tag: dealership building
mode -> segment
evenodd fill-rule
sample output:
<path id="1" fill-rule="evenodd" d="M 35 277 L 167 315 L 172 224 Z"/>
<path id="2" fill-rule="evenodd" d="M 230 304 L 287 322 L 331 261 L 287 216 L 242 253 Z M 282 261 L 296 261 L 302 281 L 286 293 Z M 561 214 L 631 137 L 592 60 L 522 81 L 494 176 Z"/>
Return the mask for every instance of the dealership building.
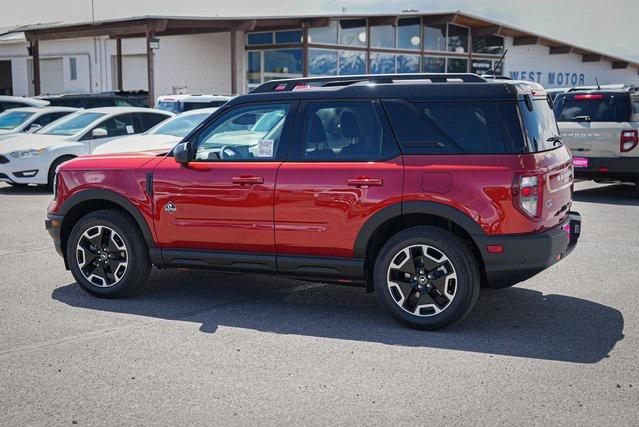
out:
<path id="1" fill-rule="evenodd" d="M 536 81 L 549 88 L 595 84 L 596 77 L 601 84 L 616 83 L 639 84 L 639 63 L 550 38 L 524 30 L 461 12 L 441 13 L 424 13 L 411 11 L 398 14 L 354 14 L 258 17 L 199 17 L 151 16 L 101 21 L 24 26 L 0 31 L 0 93 L 21 96 L 119 90 L 148 90 L 152 96 L 176 93 L 208 93 L 221 94 L 244 93 L 260 83 L 271 79 L 307 76 L 372 73 L 459 72 L 483 73 L 495 67 L 504 50 L 509 50 L 498 72 L 515 79 Z"/>

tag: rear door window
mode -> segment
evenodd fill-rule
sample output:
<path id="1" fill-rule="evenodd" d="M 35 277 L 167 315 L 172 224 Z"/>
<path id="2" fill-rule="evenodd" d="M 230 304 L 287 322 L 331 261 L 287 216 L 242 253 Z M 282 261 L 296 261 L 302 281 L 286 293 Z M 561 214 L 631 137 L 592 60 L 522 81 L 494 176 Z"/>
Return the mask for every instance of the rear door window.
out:
<path id="1" fill-rule="evenodd" d="M 546 99 L 536 99 L 531 101 L 533 108 L 531 112 L 524 101 L 519 101 L 519 107 L 522 117 L 526 137 L 528 145 L 528 151 L 533 152 L 537 152 L 549 150 L 557 147 L 559 143 L 555 141 L 554 137 L 556 137 L 560 134 L 555 117 Z"/>
<path id="2" fill-rule="evenodd" d="M 505 144 L 502 132 L 498 110 L 495 102 L 410 102 L 402 100 L 382 101 L 396 137 L 406 154 L 495 154 L 515 151 L 511 143 Z"/>
<path id="3" fill-rule="evenodd" d="M 326 102 L 310 102 L 306 108 L 303 135 L 303 144 L 301 152 L 295 153 L 294 157 L 306 161 L 378 161 L 392 158 L 399 155 L 399 151 L 389 132 L 380 121 L 373 101 L 326 101 Z"/>
<path id="4" fill-rule="evenodd" d="M 32 122 L 43 127 L 71 113 L 72 112 L 56 112 L 54 113 L 44 114 Z"/>
<path id="5" fill-rule="evenodd" d="M 624 93 L 583 93 L 576 92 L 572 93 L 559 94 L 555 100 L 555 106 L 554 111 L 557 121 L 564 122 L 577 122 L 581 121 L 588 122 L 623 122 L 630 121 L 631 112 L 631 108 L 628 95 Z"/>
<path id="6" fill-rule="evenodd" d="M 96 128 L 104 128 L 107 132 L 107 137 L 112 137 L 123 136 L 135 133 L 134 124 L 134 118 L 132 114 L 128 113 L 129 114 L 121 114 L 108 119 L 96 126 Z"/>

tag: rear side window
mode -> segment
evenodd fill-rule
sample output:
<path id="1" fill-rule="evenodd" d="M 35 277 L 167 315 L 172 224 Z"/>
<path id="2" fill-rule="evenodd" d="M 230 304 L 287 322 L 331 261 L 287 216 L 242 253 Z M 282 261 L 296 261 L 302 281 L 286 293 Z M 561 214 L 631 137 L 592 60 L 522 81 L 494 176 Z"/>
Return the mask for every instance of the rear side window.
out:
<path id="1" fill-rule="evenodd" d="M 505 144 L 502 132 L 499 113 L 495 102 L 411 102 L 396 100 L 382 102 L 386 111 L 395 135 L 406 154 L 491 154 L 506 153 L 515 151 L 510 141 Z"/>
<path id="2" fill-rule="evenodd" d="M 400 154 L 389 132 L 385 130 L 380 121 L 372 101 L 329 101 L 309 103 L 306 109 L 304 127 L 303 150 L 300 157 L 306 161 L 377 161 L 391 158 Z"/>
<path id="3" fill-rule="evenodd" d="M 519 105 L 528 146 L 528 151 L 533 152 L 538 152 L 548 150 L 555 148 L 558 144 L 553 138 L 559 136 L 559 130 L 553 113 L 546 99 L 531 100 L 532 104 L 532 112 L 527 106 L 525 101 L 519 101 Z"/>
<path id="4" fill-rule="evenodd" d="M 163 121 L 170 117 L 164 115 L 153 113 L 139 113 L 138 116 L 142 125 L 142 126 L 139 132 L 145 132 L 158 124 Z"/>
<path id="5" fill-rule="evenodd" d="M 579 122 L 623 122 L 630 121 L 631 109 L 628 95 L 623 93 L 575 93 L 559 94 L 555 100 L 554 111 L 557 121 L 566 122 L 572 121 Z"/>

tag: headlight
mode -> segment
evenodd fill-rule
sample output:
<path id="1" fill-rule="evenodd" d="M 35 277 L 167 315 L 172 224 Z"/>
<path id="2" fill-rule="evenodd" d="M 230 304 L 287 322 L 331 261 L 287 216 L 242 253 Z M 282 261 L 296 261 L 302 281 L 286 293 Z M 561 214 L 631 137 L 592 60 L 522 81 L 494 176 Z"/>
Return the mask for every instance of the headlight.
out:
<path id="1" fill-rule="evenodd" d="M 12 157 L 17 159 L 22 158 L 34 157 L 45 152 L 47 148 L 45 147 L 43 148 L 35 149 L 23 150 L 15 151 L 8 154 Z"/>

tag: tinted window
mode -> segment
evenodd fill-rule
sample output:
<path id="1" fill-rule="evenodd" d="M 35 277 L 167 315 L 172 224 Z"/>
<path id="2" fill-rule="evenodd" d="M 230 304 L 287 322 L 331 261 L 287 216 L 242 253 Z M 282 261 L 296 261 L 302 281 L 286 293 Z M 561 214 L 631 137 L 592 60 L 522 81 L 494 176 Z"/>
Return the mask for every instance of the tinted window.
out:
<path id="1" fill-rule="evenodd" d="M 0 102 L 0 112 L 10 109 L 22 107 L 28 106 L 26 104 L 22 104 L 13 102 Z"/>
<path id="2" fill-rule="evenodd" d="M 403 19 L 399 19 L 397 27 L 397 47 L 403 49 L 408 49 L 417 50 L 421 48 L 421 27 L 419 18 L 407 18 Z"/>
<path id="3" fill-rule="evenodd" d="M 53 113 L 45 114 L 37 118 L 33 123 L 36 124 L 40 125 L 43 127 L 71 113 L 69 112 L 55 112 L 57 113 Z"/>
<path id="4" fill-rule="evenodd" d="M 309 104 L 305 114 L 302 159 L 309 161 L 373 161 L 390 158 L 399 153 L 391 136 L 385 132 L 375 111 L 373 103 L 369 101 L 362 102 L 325 102 Z"/>
<path id="5" fill-rule="evenodd" d="M 533 109 L 531 112 L 523 101 L 518 102 L 522 117 L 529 148 L 531 152 L 543 151 L 552 149 L 557 145 L 552 141 L 552 137 L 559 135 L 559 131 L 555 117 L 546 99 L 532 101 Z"/>
<path id="6" fill-rule="evenodd" d="M 103 113 L 88 112 L 84 113 L 75 114 L 67 119 L 64 119 L 61 123 L 55 122 L 40 131 L 39 133 L 54 135 L 58 135 L 71 136 L 81 131 L 104 115 Z"/>
<path id="7" fill-rule="evenodd" d="M 181 103 L 181 108 L 178 109 L 183 112 L 206 108 L 210 108 L 219 107 L 223 105 L 228 101 L 224 100 L 221 100 L 219 101 L 193 102 L 185 102 Z M 168 110 L 167 107 L 163 109 Z"/>
<path id="8" fill-rule="evenodd" d="M 395 48 L 395 26 L 391 25 L 381 25 L 377 26 L 370 26 L 371 47 Z"/>
<path id="9" fill-rule="evenodd" d="M 139 113 L 138 116 L 140 119 L 142 126 L 141 132 L 145 132 L 170 117 L 164 115 L 153 113 Z"/>
<path id="10" fill-rule="evenodd" d="M 624 93 L 613 94 L 597 93 L 599 94 L 581 93 L 568 93 L 558 95 L 555 101 L 555 106 L 554 110 L 557 121 L 580 121 L 603 122 L 624 122 L 630 120 L 630 106 L 629 97 Z"/>
<path id="11" fill-rule="evenodd" d="M 277 157 L 278 150 L 280 146 L 280 140 L 285 122 L 285 118 L 289 108 L 288 104 L 259 104 L 234 109 L 228 112 L 207 126 L 197 137 L 195 143 L 195 158 L 199 161 L 237 161 L 272 160 Z"/>
<path id="12" fill-rule="evenodd" d="M 19 126 L 29 119 L 34 113 L 30 112 L 18 111 L 8 111 L 0 116 L 0 130 L 10 130 L 15 128 Z"/>
<path id="13" fill-rule="evenodd" d="M 122 114 L 108 119 L 96 126 L 96 128 L 104 128 L 107 132 L 107 137 L 111 137 L 122 136 L 136 133 L 135 132 L 134 123 L 134 118 L 132 114 Z"/>
<path id="14" fill-rule="evenodd" d="M 339 44 L 343 45 L 366 46 L 366 19 L 357 19 L 347 20 L 343 19 L 339 21 L 340 30 L 339 33 Z"/>
<path id="15" fill-rule="evenodd" d="M 462 153 L 479 154 L 502 153 L 512 151 L 504 143 L 496 104 L 488 102 L 419 102 L 411 103 L 403 101 L 384 101 L 384 105 L 396 137 L 407 154 L 451 154 Z"/>

